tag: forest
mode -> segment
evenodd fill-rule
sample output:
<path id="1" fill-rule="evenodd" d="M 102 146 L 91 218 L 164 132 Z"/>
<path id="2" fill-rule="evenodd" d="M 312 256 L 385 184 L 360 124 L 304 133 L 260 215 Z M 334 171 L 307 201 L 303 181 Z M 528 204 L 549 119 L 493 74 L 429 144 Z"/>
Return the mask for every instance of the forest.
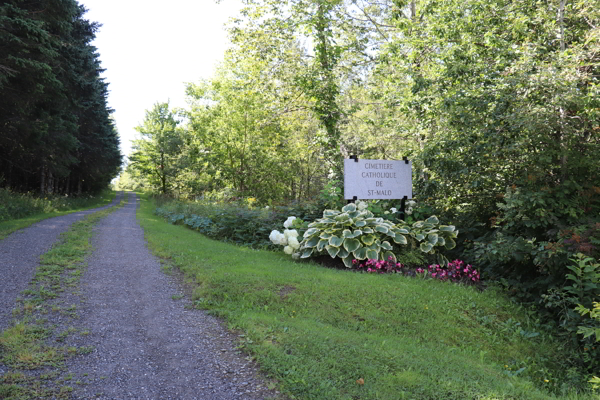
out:
<path id="1" fill-rule="evenodd" d="M 54 1 L 50 0 L 9 0 L 0 2 L 0 187 L 23 193 L 74 195 L 97 193 L 106 188 L 120 170 L 122 159 L 119 148 L 119 138 L 107 104 L 108 84 L 100 75 L 103 71 L 96 48 L 91 44 L 100 25 L 84 18 L 85 8 L 75 0 Z"/>
<path id="2" fill-rule="evenodd" d="M 574 363 L 589 371 L 598 371 L 600 357 L 593 338 L 600 338 L 598 303 L 600 291 L 600 5 L 597 1 L 425 0 L 246 0 L 239 16 L 227 24 L 232 45 L 212 78 L 186 85 L 189 108 L 172 110 L 168 102 L 157 102 L 137 128 L 140 136 L 120 181 L 121 188 L 145 188 L 198 206 L 192 210 L 181 205 L 157 211 L 172 222 L 182 222 L 207 235 L 256 248 L 288 243 L 286 253 L 304 257 L 327 254 L 344 260 L 348 268 L 354 259 L 381 258 L 390 248 L 399 260 L 423 260 L 396 244 L 359 240 L 356 231 L 332 242 L 332 218 L 353 218 L 362 212 L 343 201 L 343 160 L 355 155 L 362 159 L 402 160 L 404 156 L 412 161 L 414 204 L 405 215 L 398 214 L 399 201 L 369 201 L 368 212 L 385 223 L 377 232 L 401 232 L 417 243 L 429 234 L 418 229 L 453 225 L 461 234 L 430 240 L 449 243 L 443 257 L 471 262 L 488 282 L 497 282 L 522 303 L 536 307 L 573 345 Z M 300 236 L 285 236 L 276 230 L 289 215 L 299 219 L 285 228 L 300 228 Z M 206 206 L 211 201 L 238 205 L 234 211 Z M 424 253 L 433 253 L 432 246 L 420 244 Z M 329 238 L 328 244 L 319 240 L 320 231 Z"/>

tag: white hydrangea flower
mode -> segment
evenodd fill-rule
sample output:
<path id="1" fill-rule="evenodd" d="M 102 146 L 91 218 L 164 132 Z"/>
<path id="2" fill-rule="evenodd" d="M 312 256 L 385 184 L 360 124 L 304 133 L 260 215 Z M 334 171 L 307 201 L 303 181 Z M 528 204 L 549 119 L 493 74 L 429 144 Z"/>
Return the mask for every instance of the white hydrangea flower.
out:
<path id="1" fill-rule="evenodd" d="M 300 244 L 296 237 L 289 237 L 288 240 L 288 245 L 294 250 L 295 250 L 299 249 L 300 245 Z"/>
<path id="2" fill-rule="evenodd" d="M 408 215 L 412 214 L 413 210 L 412 207 L 410 207 L 405 211 L 407 215 Z"/>
<path id="3" fill-rule="evenodd" d="M 278 244 L 278 237 L 281 233 L 277 230 L 274 230 L 270 233 L 269 238 L 274 244 Z"/>
<path id="4" fill-rule="evenodd" d="M 286 245 L 287 243 L 287 239 L 284 234 L 276 230 L 275 230 L 273 231 L 272 231 L 269 237 L 271 241 L 275 244 L 280 245 Z"/>
<path id="5" fill-rule="evenodd" d="M 290 230 L 286 229 L 284 232 L 284 236 L 289 240 L 289 238 L 294 237 L 298 237 L 298 233 L 297 230 L 294 229 Z"/>
<path id="6" fill-rule="evenodd" d="M 363 201 L 359 201 L 357 204 L 357 209 L 361 211 L 367 208 L 368 206 L 368 204 L 367 203 Z"/>
<path id="7" fill-rule="evenodd" d="M 293 251 L 292 247 L 288 245 L 284 247 L 284 253 L 290 255 L 294 252 Z"/>
<path id="8" fill-rule="evenodd" d="M 408 201 L 406 204 L 410 207 L 414 207 L 412 206 L 416 205 L 416 201 L 412 200 Z"/>
<path id="9" fill-rule="evenodd" d="M 295 216 L 291 216 L 284 222 L 283 226 L 286 228 L 290 228 L 288 227 L 292 226 L 293 222 L 296 218 Z"/>
<path id="10" fill-rule="evenodd" d="M 389 210 L 393 213 L 397 213 L 397 209 L 394 207 L 393 207 Z"/>

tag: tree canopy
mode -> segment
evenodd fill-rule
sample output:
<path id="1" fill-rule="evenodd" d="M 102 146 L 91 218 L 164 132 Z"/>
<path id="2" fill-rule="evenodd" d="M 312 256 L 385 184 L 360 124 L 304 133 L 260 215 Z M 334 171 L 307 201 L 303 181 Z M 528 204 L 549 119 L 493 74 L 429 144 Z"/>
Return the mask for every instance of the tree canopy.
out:
<path id="1" fill-rule="evenodd" d="M 110 116 L 112 111 L 107 104 L 108 85 L 100 75 L 102 71 L 97 51 L 91 44 L 100 25 L 84 19 L 85 8 L 74 0 L 40 0 L 34 1 L 11 0 L 0 3 L 0 120 L 0 185 L 18 190 L 62 193 L 93 192 L 104 188 L 118 172 L 121 162 L 118 133 Z"/>

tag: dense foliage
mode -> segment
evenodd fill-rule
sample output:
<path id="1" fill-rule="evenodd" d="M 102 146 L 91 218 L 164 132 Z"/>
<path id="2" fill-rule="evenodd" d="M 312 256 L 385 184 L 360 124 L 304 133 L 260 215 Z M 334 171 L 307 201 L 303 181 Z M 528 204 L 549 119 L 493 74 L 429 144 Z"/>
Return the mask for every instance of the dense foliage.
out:
<path id="1" fill-rule="evenodd" d="M 228 24 L 232 45 L 214 78 L 186 87 L 191 106 L 178 133 L 177 172 L 165 192 L 198 200 L 217 197 L 229 203 L 254 198 L 260 208 L 322 197 L 315 214 L 304 223 L 322 223 L 343 216 L 322 214 L 325 209 L 342 209 L 341 160 L 353 154 L 364 159 L 412 159 L 416 215 L 401 215 L 410 225 L 434 216 L 461 229 L 454 248 L 444 248 L 443 256 L 473 264 L 485 279 L 498 281 L 520 300 L 538 307 L 572 346 L 570 366 L 587 372 L 598 371 L 598 356 L 589 333 L 598 327 L 598 321 L 576 310 L 592 310 L 599 297 L 596 266 L 600 251 L 600 6 L 588 1 L 542 1 L 527 3 L 504 0 L 433 1 L 371 0 L 247 0 L 240 16 Z M 301 250 L 294 239 L 286 252 L 305 251 L 348 253 L 358 244 L 372 247 L 378 258 L 398 244 L 384 238 L 367 245 L 355 236 L 358 226 L 339 230 L 332 244 L 315 231 Z M 378 229 L 397 228 L 401 221 L 382 214 L 398 205 L 372 202 L 369 210 L 386 221 Z M 262 229 L 279 229 L 291 214 L 282 214 L 271 224 L 260 224 Z M 199 217 L 192 221 L 200 231 L 207 221 Z M 212 213 L 212 225 L 221 218 Z M 130 177 L 140 173 L 132 167 Z"/>
<path id="2" fill-rule="evenodd" d="M 10 0 L 0 3 L 0 185 L 22 192 L 33 191 L 44 193 L 70 193 L 95 192 L 105 188 L 118 171 L 121 163 L 118 136 L 107 105 L 107 83 L 99 76 L 102 71 L 96 50 L 91 44 L 99 25 L 84 19 L 85 8 L 73 0 Z"/>

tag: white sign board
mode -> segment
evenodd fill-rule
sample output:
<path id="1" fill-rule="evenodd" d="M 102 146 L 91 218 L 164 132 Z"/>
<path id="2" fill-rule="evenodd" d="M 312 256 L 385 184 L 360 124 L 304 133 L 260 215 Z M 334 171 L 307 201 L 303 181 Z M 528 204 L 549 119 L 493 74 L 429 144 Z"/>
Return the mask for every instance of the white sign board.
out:
<path id="1" fill-rule="evenodd" d="M 392 160 L 345 159 L 344 164 L 344 186 L 345 190 L 344 195 L 344 199 L 359 199 L 363 200 L 376 199 L 401 199 L 406 195 L 408 199 L 412 199 L 412 163 L 401 160 L 400 161 Z"/>

